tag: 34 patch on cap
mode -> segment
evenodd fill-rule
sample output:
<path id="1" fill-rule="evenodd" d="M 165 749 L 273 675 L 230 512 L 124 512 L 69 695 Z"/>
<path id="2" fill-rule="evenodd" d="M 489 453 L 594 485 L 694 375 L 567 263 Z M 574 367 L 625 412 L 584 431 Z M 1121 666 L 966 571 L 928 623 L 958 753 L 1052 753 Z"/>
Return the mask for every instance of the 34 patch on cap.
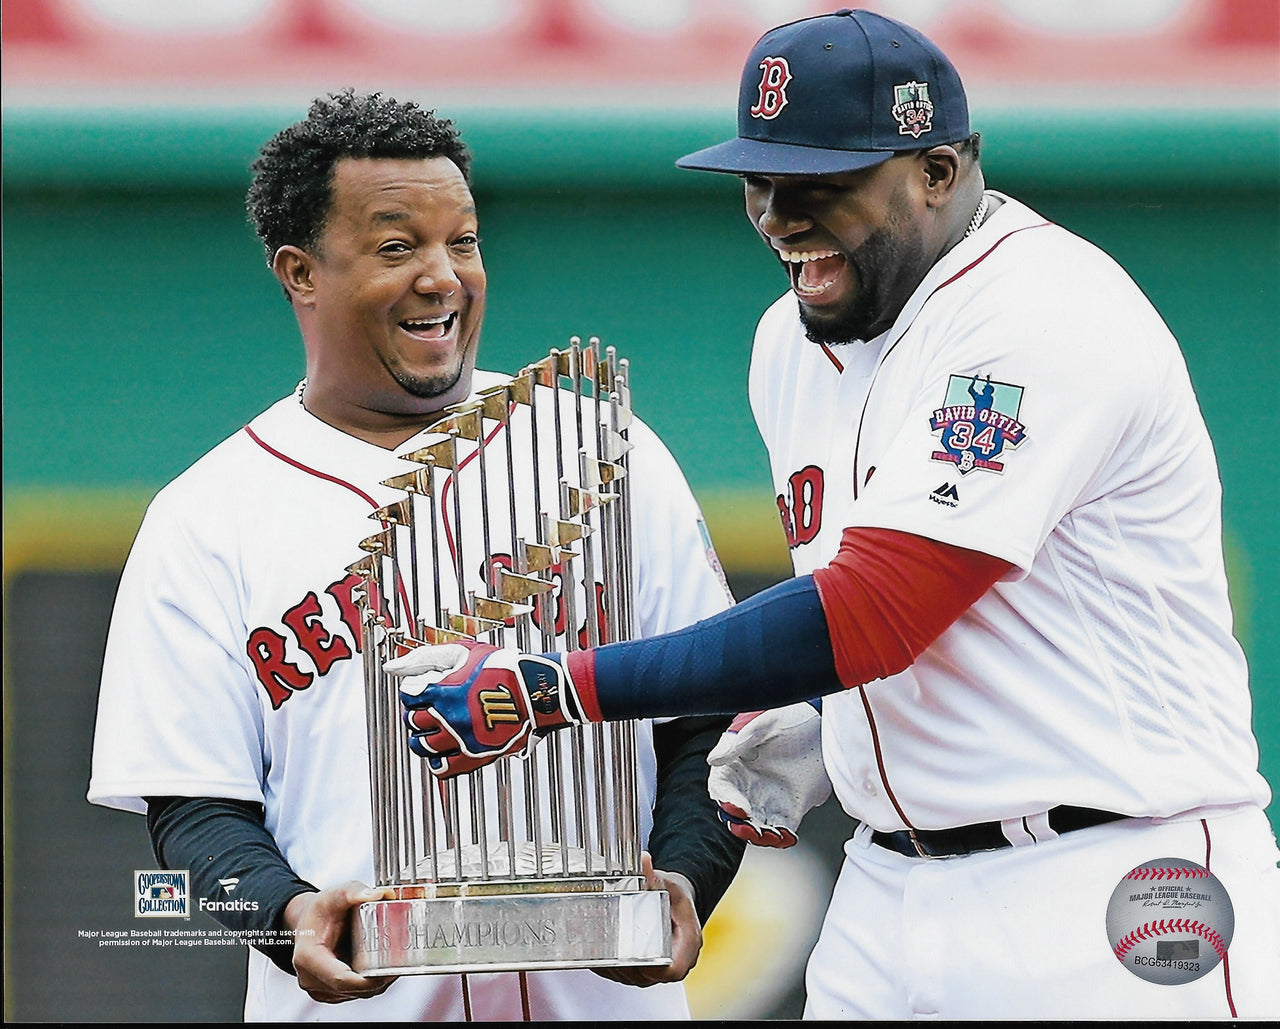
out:
<path id="1" fill-rule="evenodd" d="M 899 135 L 909 135 L 918 139 L 923 133 L 932 131 L 933 104 L 929 97 L 929 88 L 927 83 L 911 81 L 894 86 L 894 102 L 891 112 L 899 127 Z"/>

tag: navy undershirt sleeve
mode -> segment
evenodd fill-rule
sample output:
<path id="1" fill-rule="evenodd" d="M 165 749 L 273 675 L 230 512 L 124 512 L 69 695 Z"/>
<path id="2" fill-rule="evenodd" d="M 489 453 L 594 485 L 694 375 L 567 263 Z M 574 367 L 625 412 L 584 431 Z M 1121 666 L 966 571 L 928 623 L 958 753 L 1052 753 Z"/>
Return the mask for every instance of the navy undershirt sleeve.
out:
<path id="1" fill-rule="evenodd" d="M 605 645 L 594 651 L 595 689 L 601 712 L 607 720 L 697 714 L 727 714 L 778 707 L 841 690 L 825 615 L 813 577 L 806 575 L 778 584 L 718 614 L 679 631 L 657 637 Z"/>
<path id="2" fill-rule="evenodd" d="M 316 891 L 316 887 L 295 875 L 265 825 L 261 804 L 221 798 L 148 797 L 147 823 L 155 855 L 162 868 L 185 868 L 190 869 L 192 896 L 220 902 L 223 906 L 207 912 L 226 928 L 246 932 L 246 939 L 283 970 L 293 975 L 292 944 L 284 934 L 284 910 L 290 900 L 299 893 Z M 227 894 L 218 880 L 238 878 L 234 894 Z"/>

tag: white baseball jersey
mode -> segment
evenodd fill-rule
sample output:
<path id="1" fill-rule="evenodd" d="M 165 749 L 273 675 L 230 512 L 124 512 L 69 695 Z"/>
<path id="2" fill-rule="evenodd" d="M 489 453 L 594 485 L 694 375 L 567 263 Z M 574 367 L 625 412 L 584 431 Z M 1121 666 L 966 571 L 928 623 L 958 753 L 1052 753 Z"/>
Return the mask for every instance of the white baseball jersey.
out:
<path id="1" fill-rule="evenodd" d="M 1208 807 L 1268 803 L 1269 790 L 1258 773 L 1245 660 L 1232 632 L 1221 545 L 1219 481 L 1214 456 L 1177 343 L 1139 289 L 1109 256 L 1010 199 L 931 270 L 887 333 L 870 342 L 823 348 L 805 339 L 793 295 L 787 293 L 764 314 L 757 331 L 750 378 L 751 402 L 766 445 L 797 575 L 830 561 L 847 525 L 891 528 L 1004 558 L 1016 567 L 903 673 L 824 701 L 824 754 L 837 795 L 850 815 L 881 830 L 943 828 L 1023 816 L 1065 803 L 1136 815 L 1166 816 Z"/>
<path id="2" fill-rule="evenodd" d="M 421 466 L 329 426 L 303 409 L 300 390 L 271 407 L 164 488 L 149 507 L 121 580 L 105 656 L 89 800 L 141 813 L 147 796 L 205 796 L 255 801 L 265 806 L 266 824 L 295 873 L 321 888 L 373 877 L 363 671 L 352 592 L 360 580 L 344 569 L 362 556 L 357 543 L 378 530 L 369 513 L 406 495 L 381 481 Z M 729 596 L 694 500 L 675 461 L 654 434 L 637 420 L 630 429 L 637 636 L 674 630 L 727 607 Z M 251 949 L 246 1019 L 462 1020 L 461 980 L 455 975 L 402 977 L 379 997 L 329 1006 L 312 1002 L 291 977 Z M 682 986 L 666 985 L 641 990 L 614 984 L 588 972 L 530 973 L 529 1005 L 532 1018 L 689 1017 Z M 469 975 L 471 1012 L 476 1020 L 521 1018 L 519 977 L 512 974 Z M 650 728 L 641 727 L 641 807 L 650 811 L 656 782 Z M 529 490 L 534 479 L 528 439 L 516 444 L 515 490 Z M 542 489 L 554 502 L 556 483 L 553 440 L 541 445 Z M 466 504 L 461 525 L 445 520 L 452 539 L 463 529 L 477 545 L 482 531 L 474 505 Z M 466 586 L 483 594 L 483 549 L 465 572 Z M 527 408 L 517 407 L 504 434 L 529 436 Z M 511 550 L 501 518 L 491 527 L 493 551 Z M 488 469 L 489 481 L 506 497 L 506 467 Z M 506 381 L 505 377 L 477 371 L 475 390 Z M 456 575 L 446 560 L 441 592 L 457 589 Z M 425 445 L 422 433 L 398 448 L 401 454 Z M 578 621 L 585 621 L 584 591 L 579 594 Z M 564 441 L 570 460 L 577 447 L 571 437 Z"/>
<path id="3" fill-rule="evenodd" d="M 1139 289 L 1107 255 L 1005 196 L 1001 207 L 932 269 L 886 334 L 869 342 L 825 348 L 806 340 L 791 293 L 774 303 L 758 324 L 750 378 L 751 404 L 765 441 L 797 575 L 829 563 L 847 526 L 890 528 L 1004 558 L 1014 568 L 902 673 L 823 699 L 823 757 L 842 807 L 858 821 L 807 975 L 807 1018 L 1097 1018 L 1279 1017 L 1280 857 L 1262 808 L 1271 796 L 1257 769 L 1245 660 L 1233 636 L 1221 547 L 1220 488 L 1214 455 L 1177 344 Z M 1105 914 L 1112 891 L 1131 867 L 1170 855 L 1211 867 L 1229 891 L 1237 912 L 1228 978 L 1225 963 L 1192 985 L 1171 987 L 1141 981 L 1115 959 L 1105 935 Z M 939 829 L 999 821 L 1012 848 L 941 860 L 908 857 L 872 843 L 870 830 Z M 1044 813 L 1062 804 L 1139 816 L 1057 837 Z"/>

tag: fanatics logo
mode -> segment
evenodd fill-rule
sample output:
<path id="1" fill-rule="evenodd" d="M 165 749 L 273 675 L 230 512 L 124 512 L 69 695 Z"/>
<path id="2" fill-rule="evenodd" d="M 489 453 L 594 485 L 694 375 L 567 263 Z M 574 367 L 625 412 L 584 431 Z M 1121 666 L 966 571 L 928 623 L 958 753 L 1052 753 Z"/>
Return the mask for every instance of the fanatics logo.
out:
<path id="1" fill-rule="evenodd" d="M 750 114 L 754 117 L 769 120 L 776 118 L 789 101 L 784 90 L 792 78 L 787 60 L 782 57 L 765 57 L 758 66 L 763 72 L 759 87 L 759 98 L 756 104 L 750 108 Z"/>
<path id="2" fill-rule="evenodd" d="M 894 86 L 894 103 L 891 109 L 892 115 L 899 125 L 899 134 L 910 135 L 917 139 L 924 133 L 932 130 L 932 115 L 935 108 L 929 97 L 928 84 L 914 81 Z"/>
<path id="3" fill-rule="evenodd" d="M 991 381 L 989 374 L 981 382 L 977 376 L 950 375 L 943 406 L 933 412 L 930 425 L 933 432 L 941 432 L 941 449 L 930 454 L 933 460 L 954 464 L 962 476 L 976 469 L 1001 473 L 1005 465 L 998 459 L 1006 447 L 1018 447 L 1025 437 L 1025 426 L 1017 419 L 1024 390 L 1021 386 Z"/>
<path id="4" fill-rule="evenodd" d="M 199 897 L 198 907 L 201 912 L 220 911 L 257 911 L 259 906 L 257 901 L 247 900 L 238 898 L 230 900 L 210 900 L 204 897 Z M 239 886 L 240 880 L 237 876 L 218 880 L 225 895 L 230 896 Z"/>

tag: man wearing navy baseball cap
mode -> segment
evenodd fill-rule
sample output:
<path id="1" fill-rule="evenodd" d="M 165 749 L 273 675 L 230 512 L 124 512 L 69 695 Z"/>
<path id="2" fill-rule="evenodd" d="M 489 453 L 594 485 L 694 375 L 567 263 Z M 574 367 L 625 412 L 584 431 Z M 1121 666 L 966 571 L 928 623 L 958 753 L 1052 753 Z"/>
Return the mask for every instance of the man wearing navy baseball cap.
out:
<path id="1" fill-rule="evenodd" d="M 742 711 L 710 755 L 709 789 L 733 835 L 765 847 L 794 845 L 802 816 L 832 792 L 856 824 L 806 977 L 808 1017 L 1003 1019 L 1274 1018 L 1280 1010 L 1280 871 L 1252 729 L 1247 664 L 1234 635 L 1223 560 L 1217 465 L 1178 344 L 1142 292 L 1110 257 L 1005 194 L 986 189 L 960 77 L 943 53 L 914 29 L 868 11 L 844 10 L 774 28 L 752 50 L 741 81 L 737 138 L 683 158 L 680 166 L 741 175 L 749 221 L 789 273 L 790 289 L 762 315 L 755 336 L 748 386 L 796 576 L 678 633 L 559 654 L 522 666 L 466 645 L 415 648 L 397 673 L 414 749 L 445 774 L 456 754 L 474 762 L 502 752 L 472 724 L 481 690 L 560 696 L 555 719 L 530 714 L 507 732 L 550 731 L 567 722 Z M 1151 861 L 1197 883 L 1195 910 L 1141 902 Z"/>
<path id="2" fill-rule="evenodd" d="M 971 132 L 965 90 L 953 65 L 933 43 L 909 26 L 869 11 L 844 9 L 833 14 L 801 20 L 771 30 L 756 43 L 744 67 L 739 96 L 737 138 L 680 158 L 680 168 L 740 174 L 747 180 L 747 205 L 753 223 L 789 267 L 803 322 L 812 341 L 832 344 L 870 338 L 887 328 L 929 268 L 1003 201 L 985 193 L 978 158 L 979 137 Z M 805 185 L 798 177 L 831 177 L 828 187 L 862 186 L 871 176 L 852 176 L 893 163 L 876 177 L 881 190 L 904 185 L 903 174 L 924 171 L 932 191 L 918 217 L 908 214 L 902 194 L 890 194 L 893 228 L 873 233 L 859 248 L 857 225 L 831 226 L 822 257 L 781 246 L 790 226 L 778 216 Z M 894 233 L 913 223 L 921 234 L 922 248 L 905 248 Z"/>
<path id="3" fill-rule="evenodd" d="M 750 174 L 830 174 L 874 167 L 904 150 L 926 149 L 940 142 L 964 141 L 970 134 L 966 96 L 957 72 L 945 55 L 915 29 L 871 12 L 845 9 L 830 15 L 794 22 L 769 31 L 755 46 L 744 68 L 739 101 L 737 138 L 683 157 L 676 164 L 682 168 Z"/>

